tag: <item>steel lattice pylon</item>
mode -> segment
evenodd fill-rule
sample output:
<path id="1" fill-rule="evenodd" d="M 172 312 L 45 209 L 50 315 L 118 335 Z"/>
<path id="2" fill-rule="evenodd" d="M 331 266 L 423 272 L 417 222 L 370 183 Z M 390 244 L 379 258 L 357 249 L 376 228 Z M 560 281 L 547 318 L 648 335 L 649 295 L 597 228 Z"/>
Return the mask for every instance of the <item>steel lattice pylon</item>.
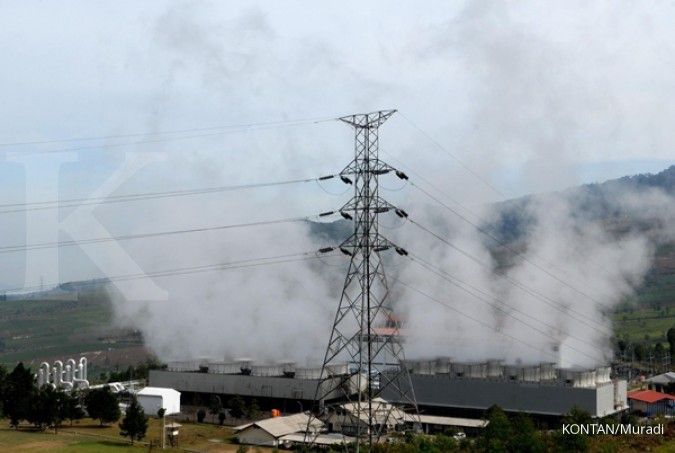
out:
<path id="1" fill-rule="evenodd" d="M 355 157 L 340 173 L 341 180 L 354 185 L 354 196 L 339 210 L 343 217 L 354 220 L 354 232 L 339 246 L 340 250 L 351 257 L 349 266 L 325 355 L 314 401 L 314 410 L 308 424 L 306 439 L 312 439 L 310 427 L 313 418 L 326 419 L 330 416 L 341 416 L 331 405 L 331 400 L 350 405 L 351 420 L 357 420 L 351 431 L 357 440 L 357 452 L 359 443 L 367 440 L 369 446 L 380 437 L 393 410 L 412 409 L 417 413 L 417 407 L 411 381 L 404 363 L 404 353 L 399 334 L 399 323 L 388 304 L 389 290 L 380 253 L 391 249 L 404 256 L 407 252 L 379 234 L 378 215 L 394 210 L 399 217 L 407 217 L 407 213 L 379 197 L 378 179 L 381 174 L 394 173 L 400 178 L 407 180 L 407 176 L 379 159 L 379 128 L 396 110 L 388 110 L 338 118 L 355 129 Z M 398 401 L 403 401 L 408 408 L 389 406 L 383 418 L 382 407 L 374 407 L 373 401 L 387 386 L 398 392 Z M 385 332 L 376 330 L 377 326 L 386 326 Z M 365 431 L 359 420 L 367 421 Z M 346 362 L 347 370 L 340 366 Z M 342 416 L 347 420 L 347 414 L 343 412 Z"/>

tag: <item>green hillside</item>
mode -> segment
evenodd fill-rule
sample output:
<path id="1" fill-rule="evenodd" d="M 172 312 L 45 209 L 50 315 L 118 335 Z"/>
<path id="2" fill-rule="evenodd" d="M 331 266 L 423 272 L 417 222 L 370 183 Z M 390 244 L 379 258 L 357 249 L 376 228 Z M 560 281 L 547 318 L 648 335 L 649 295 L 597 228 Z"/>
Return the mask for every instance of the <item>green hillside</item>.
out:
<path id="1" fill-rule="evenodd" d="M 139 334 L 125 329 L 112 328 L 112 308 L 103 287 L 85 292 L 73 293 L 71 300 L 41 300 L 31 298 L 27 300 L 12 300 L 0 302 L 0 363 L 11 364 L 21 361 L 34 365 L 45 359 L 62 359 L 88 352 L 96 356 L 108 356 L 112 352 L 131 347 L 138 347 L 143 343 Z"/>

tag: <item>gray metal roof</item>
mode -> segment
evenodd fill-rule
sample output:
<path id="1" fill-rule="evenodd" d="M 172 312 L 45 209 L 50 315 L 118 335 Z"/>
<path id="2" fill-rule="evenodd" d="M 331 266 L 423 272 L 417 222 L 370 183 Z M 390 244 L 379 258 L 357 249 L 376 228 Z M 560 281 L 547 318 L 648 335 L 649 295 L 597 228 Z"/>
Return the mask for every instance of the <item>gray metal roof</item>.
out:
<path id="1" fill-rule="evenodd" d="M 646 382 L 656 384 L 666 385 L 671 383 L 675 383 L 675 372 L 668 372 L 646 379 Z"/>
<path id="2" fill-rule="evenodd" d="M 307 428 L 308 423 L 310 416 L 305 413 L 301 413 L 291 415 L 278 417 L 274 417 L 235 427 L 234 430 L 240 432 L 251 427 L 257 427 L 267 432 L 271 435 L 276 438 L 289 434 L 300 432 L 304 432 Z M 313 418 L 310 426 L 316 430 L 320 430 L 323 426 L 323 422 L 315 418 Z"/>

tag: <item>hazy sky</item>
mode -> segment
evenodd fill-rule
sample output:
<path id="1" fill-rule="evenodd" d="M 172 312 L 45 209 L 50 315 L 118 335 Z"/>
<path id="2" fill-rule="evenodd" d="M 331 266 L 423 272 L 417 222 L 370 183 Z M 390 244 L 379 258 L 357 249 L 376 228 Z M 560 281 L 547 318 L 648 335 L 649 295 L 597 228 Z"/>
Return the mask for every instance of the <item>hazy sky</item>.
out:
<path id="1" fill-rule="evenodd" d="M 383 151 L 410 166 L 468 205 L 639 172 L 657 171 L 672 163 L 675 80 L 674 33 L 675 5 L 665 2 L 426 2 L 322 2 L 296 1 L 54 2 L 0 1 L 0 142 L 6 143 L 159 131 L 308 118 L 320 118 L 384 108 L 401 110 L 382 130 Z M 127 152 L 151 151 L 162 158 L 123 180 L 117 192 L 168 190 L 322 175 L 340 170 L 352 154 L 351 132 L 343 124 L 322 123 L 100 149 L 96 145 L 134 141 L 142 138 L 0 147 L 0 202 L 88 196 L 121 166 Z M 301 189 L 267 195 L 235 213 L 240 220 L 265 218 L 270 204 L 284 197 L 285 214 L 309 214 L 333 207 L 334 201 L 318 190 Z M 145 211 L 99 208 L 95 213 L 113 234 L 183 227 L 186 219 L 167 216 L 161 225 L 145 222 Z M 26 242 L 25 214 L 6 215 L 0 230 L 4 246 Z M 493 191 L 440 150 L 406 120 L 406 116 L 499 190 Z M 5 255 L 0 270 L 11 283 L 22 282 L 20 257 Z M 21 154 L 37 151 L 85 147 L 94 147 L 69 154 Z M 25 159 L 32 161 L 34 178 L 27 177 Z M 185 205 L 177 202 L 169 207 L 179 213 Z M 198 217 L 189 226 L 208 223 Z"/>
<path id="2" fill-rule="evenodd" d="M 466 207 L 487 213 L 486 203 L 534 192 L 545 192 L 628 174 L 661 170 L 674 162 L 675 125 L 675 2 L 596 1 L 338 2 L 282 1 L 44 1 L 0 1 L 0 205 L 0 289 L 165 270 L 317 250 L 320 246 L 303 224 L 251 228 L 7 253 L 6 247 L 206 227 L 310 215 L 339 208 L 349 195 L 340 181 L 195 196 L 83 207 L 11 212 L 6 204 L 231 185 L 312 177 L 339 172 L 353 156 L 353 135 L 348 126 L 334 121 L 269 127 L 152 135 L 161 132 L 302 119 L 324 119 L 352 113 L 394 108 L 400 110 L 381 128 L 381 157 L 407 172 L 418 186 L 432 185 Z M 441 335 L 407 344 L 418 356 L 433 350 L 460 358 L 550 359 L 553 345 L 561 347 L 561 363 L 602 364 L 611 354 L 604 312 L 632 293 L 651 264 L 653 246 L 644 236 L 615 243 L 596 225 L 575 219 L 573 202 L 553 196 L 531 208 L 537 225 L 530 233 L 528 251 L 593 297 L 585 299 L 549 275 L 522 263 L 508 273 L 548 297 L 550 305 L 509 285 L 488 266 L 473 263 L 391 214 L 382 217 L 382 231 L 412 252 L 423 256 L 536 319 L 540 334 L 518 322 L 396 256 L 394 273 L 490 324 L 482 328 L 398 286 L 394 304 L 409 316 L 412 331 Z M 320 357 L 345 270 L 306 262 L 163 279 L 143 279 L 115 302 L 119 322 L 141 328 L 150 347 L 163 358 L 238 355 L 272 358 L 292 352 L 296 361 Z M 492 257 L 476 231 L 388 176 L 382 178 L 383 195 L 426 226 L 446 215 L 446 236 L 489 263 Z M 660 216 L 672 214 L 672 199 L 649 205 Z M 534 353 L 503 339 L 495 330 L 518 336 Z M 577 322 L 572 310 L 597 323 L 590 326 Z M 98 140 L 62 141 L 58 140 L 103 136 Z M 635 205 L 647 206 L 646 198 L 635 197 Z M 253 330 L 266 334 L 247 338 Z"/>

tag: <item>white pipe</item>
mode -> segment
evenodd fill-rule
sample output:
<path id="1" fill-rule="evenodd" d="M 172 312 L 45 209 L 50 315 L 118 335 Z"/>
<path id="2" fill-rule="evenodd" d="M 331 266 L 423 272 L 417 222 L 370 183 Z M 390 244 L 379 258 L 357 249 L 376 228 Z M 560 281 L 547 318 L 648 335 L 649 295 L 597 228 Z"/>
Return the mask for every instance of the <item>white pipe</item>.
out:
<path id="1" fill-rule="evenodd" d="M 75 388 L 81 389 L 85 389 L 89 388 L 89 383 L 87 380 L 76 378 L 73 379 L 73 384 Z"/>
<path id="2" fill-rule="evenodd" d="M 67 369 L 71 370 L 67 373 L 67 380 L 71 383 L 74 377 L 75 377 L 74 374 L 77 368 L 77 364 L 75 360 L 71 358 L 66 361 L 67 365 L 66 369 L 69 370 Z"/>
<path id="3" fill-rule="evenodd" d="M 44 370 L 41 368 L 38 370 L 37 377 L 38 388 L 40 388 L 45 384 L 44 379 Z"/>
<path id="4" fill-rule="evenodd" d="M 54 384 L 58 387 L 60 387 L 62 382 L 63 382 L 63 362 L 59 360 L 58 360 L 54 362 L 54 372 L 53 370 L 54 377 L 54 381 L 53 379 Z"/>
<path id="5" fill-rule="evenodd" d="M 50 367 L 49 363 L 43 361 L 40 365 L 40 369 L 44 369 L 43 374 L 44 372 L 44 380 L 43 385 L 46 384 L 50 383 L 51 379 Z"/>
<path id="6" fill-rule="evenodd" d="M 87 358 L 85 357 L 81 357 L 80 362 L 80 363 L 83 367 L 83 375 L 79 377 L 82 379 L 87 380 L 88 380 L 87 371 Z"/>

